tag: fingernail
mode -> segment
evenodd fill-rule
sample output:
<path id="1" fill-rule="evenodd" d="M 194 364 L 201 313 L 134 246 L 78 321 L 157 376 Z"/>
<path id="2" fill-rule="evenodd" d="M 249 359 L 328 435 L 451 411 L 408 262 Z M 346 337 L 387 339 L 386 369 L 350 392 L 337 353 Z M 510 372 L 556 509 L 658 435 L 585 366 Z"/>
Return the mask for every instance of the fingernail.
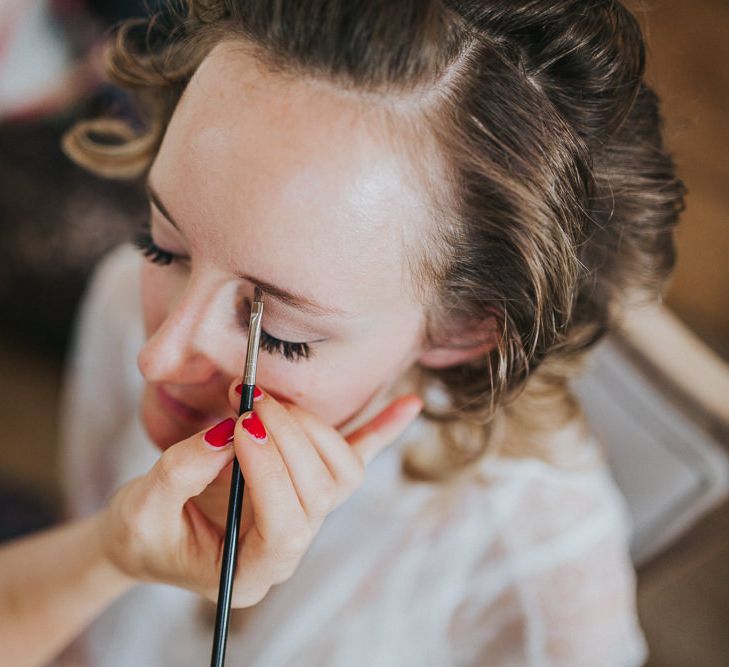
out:
<path id="1" fill-rule="evenodd" d="M 216 448 L 220 448 L 232 441 L 235 427 L 235 420 L 231 418 L 227 418 L 209 429 L 204 435 L 204 439 L 207 443 Z"/>
<path id="2" fill-rule="evenodd" d="M 258 415 L 254 412 L 249 412 L 244 418 L 241 423 L 242 427 L 256 440 L 262 443 L 266 441 L 267 435 L 266 430 Z"/>
<path id="3" fill-rule="evenodd" d="M 263 398 L 263 393 L 256 385 L 254 388 L 253 401 L 259 400 Z M 243 386 L 242 383 L 235 386 L 235 391 L 238 395 L 242 395 L 242 388 Z"/>

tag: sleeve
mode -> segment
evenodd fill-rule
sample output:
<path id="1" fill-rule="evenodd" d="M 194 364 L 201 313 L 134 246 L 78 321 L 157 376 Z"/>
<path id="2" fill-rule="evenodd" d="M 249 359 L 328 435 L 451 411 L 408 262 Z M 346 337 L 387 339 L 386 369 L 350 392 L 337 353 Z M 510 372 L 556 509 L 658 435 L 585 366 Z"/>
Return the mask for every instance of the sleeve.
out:
<path id="1" fill-rule="evenodd" d="M 646 643 L 639 625 L 636 607 L 636 578 L 628 552 L 629 522 L 625 503 L 605 470 L 564 482 L 535 475 L 529 477 L 501 515 L 486 548 L 473 560 L 464 589 L 467 593 L 455 609 L 450 625 L 450 640 L 457 665 L 526 665 L 538 667 L 637 667 L 644 664 L 647 657 Z"/>
<path id="2" fill-rule="evenodd" d="M 141 381 L 136 371 L 135 356 L 143 339 L 140 311 L 139 278 L 140 257 L 130 245 L 122 245 L 105 256 L 95 269 L 81 302 L 67 359 L 61 396 L 60 419 L 60 457 L 62 481 L 68 514 L 72 518 L 90 514 L 101 506 L 113 490 L 113 454 L 109 447 L 135 408 L 135 395 Z"/>

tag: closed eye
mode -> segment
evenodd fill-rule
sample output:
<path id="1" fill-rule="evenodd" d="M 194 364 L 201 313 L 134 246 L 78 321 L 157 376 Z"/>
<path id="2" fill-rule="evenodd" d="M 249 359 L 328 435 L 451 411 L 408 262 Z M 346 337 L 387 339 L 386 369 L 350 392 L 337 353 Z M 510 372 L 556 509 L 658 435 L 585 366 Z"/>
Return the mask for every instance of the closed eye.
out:
<path id="1" fill-rule="evenodd" d="M 289 361 L 297 361 L 303 359 L 308 359 L 312 353 L 311 347 L 306 342 L 294 342 L 284 341 L 269 334 L 262 328 L 261 333 L 260 346 L 269 353 L 275 353 L 279 354 Z"/>
<path id="2" fill-rule="evenodd" d="M 166 266 L 176 262 L 186 262 L 190 258 L 169 251 L 157 245 L 152 238 L 151 229 L 149 221 L 145 219 L 135 238 L 134 243 L 137 249 L 142 253 L 145 258 L 154 263 L 162 266 Z"/>
<path id="3" fill-rule="evenodd" d="M 261 332 L 260 345 L 266 352 L 280 355 L 289 361 L 299 361 L 303 359 L 309 359 L 313 354 L 313 350 L 311 344 L 306 342 L 295 342 L 282 340 L 268 333 L 262 327 Z M 249 326 L 250 310 L 250 301 L 247 299 L 240 304 L 238 310 L 238 320 L 242 329 L 247 330 Z"/>
<path id="4" fill-rule="evenodd" d="M 262 329 L 261 332 L 260 345 L 267 353 L 280 355 L 289 361 L 297 361 L 310 358 L 313 353 L 311 346 L 305 342 L 297 342 L 285 341 L 273 336 Z M 135 241 L 136 246 L 149 261 L 164 266 L 170 265 L 174 262 L 184 261 L 188 259 L 159 247 L 154 241 L 151 234 L 149 223 L 145 222 L 143 227 L 137 235 Z M 247 319 L 240 318 L 241 324 L 245 329 L 248 325 Z"/>

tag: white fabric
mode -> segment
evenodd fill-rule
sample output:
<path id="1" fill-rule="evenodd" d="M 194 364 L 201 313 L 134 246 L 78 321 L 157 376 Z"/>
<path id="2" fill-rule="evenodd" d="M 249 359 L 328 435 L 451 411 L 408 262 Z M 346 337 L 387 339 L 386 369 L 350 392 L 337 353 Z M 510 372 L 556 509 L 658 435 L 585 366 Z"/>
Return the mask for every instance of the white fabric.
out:
<path id="1" fill-rule="evenodd" d="M 328 518 L 293 576 L 244 613 L 229 637 L 227 664 L 251 667 L 388 666 L 437 665 L 633 667 L 644 663 L 647 648 L 636 617 L 634 572 L 628 555 L 629 527 L 625 504 L 610 476 L 596 441 L 571 426 L 556 436 L 554 446 L 583 452 L 579 459 L 560 469 L 534 459 L 489 461 L 474 478 L 457 486 L 410 482 L 400 475 L 399 458 L 407 442 L 433 437 L 432 427 L 420 417 L 405 434 L 370 464 L 363 486 Z M 125 480 L 146 470 L 157 455 L 141 429 L 134 409 L 141 384 L 133 360 L 142 338 L 138 294 L 138 258 L 132 249 L 123 246 L 101 264 L 85 300 L 69 371 L 64 412 L 65 465 L 70 503 L 78 515 L 93 511 Z M 208 663 L 213 630 L 196 595 L 166 586 L 141 585 L 105 612 L 87 632 L 88 664 L 94 667 L 126 667 L 147 665 L 196 666 Z"/>

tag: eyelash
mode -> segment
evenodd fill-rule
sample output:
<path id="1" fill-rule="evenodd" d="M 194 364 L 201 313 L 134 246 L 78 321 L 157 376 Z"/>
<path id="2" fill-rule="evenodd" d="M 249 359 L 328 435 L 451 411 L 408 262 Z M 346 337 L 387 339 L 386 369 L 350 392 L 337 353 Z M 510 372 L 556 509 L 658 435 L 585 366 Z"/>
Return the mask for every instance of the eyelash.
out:
<path id="1" fill-rule="evenodd" d="M 306 342 L 296 342 L 284 341 L 270 335 L 262 329 L 260 343 L 264 350 L 270 353 L 276 353 L 282 356 L 289 361 L 298 361 L 302 359 L 308 359 L 312 353 L 311 348 Z"/>
<path id="2" fill-rule="evenodd" d="M 169 265 L 180 258 L 175 254 L 165 250 L 156 245 L 152 238 L 149 223 L 145 222 L 135 238 L 135 245 L 141 252 L 145 258 L 154 263 L 164 266 Z"/>
<path id="3" fill-rule="evenodd" d="M 312 348 L 306 343 L 285 341 L 272 336 L 262 329 L 261 332 L 260 345 L 266 352 L 282 356 L 289 361 L 298 361 L 302 359 L 307 359 L 312 356 Z M 162 266 L 167 266 L 183 258 L 159 247 L 152 238 L 149 223 L 145 222 L 135 239 L 135 246 L 147 260 Z M 248 322 L 241 321 L 241 326 L 247 328 Z"/>

